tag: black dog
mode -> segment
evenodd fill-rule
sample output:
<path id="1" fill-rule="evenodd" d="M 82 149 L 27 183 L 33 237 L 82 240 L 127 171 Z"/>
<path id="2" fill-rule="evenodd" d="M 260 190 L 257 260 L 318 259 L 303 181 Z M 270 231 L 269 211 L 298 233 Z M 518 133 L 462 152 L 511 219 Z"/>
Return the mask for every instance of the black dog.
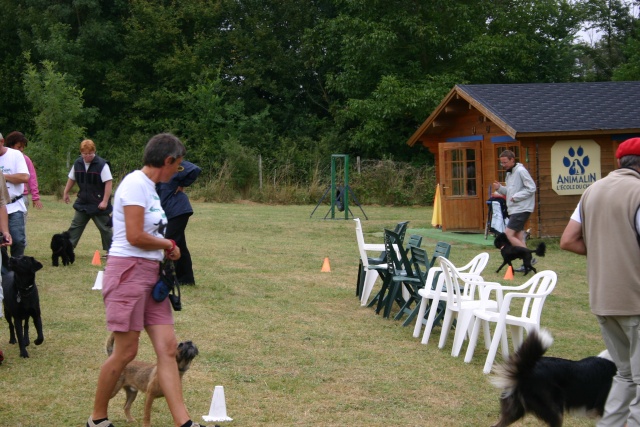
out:
<path id="1" fill-rule="evenodd" d="M 44 266 L 31 256 L 20 256 L 8 258 L 8 271 L 2 274 L 2 284 L 4 295 L 3 305 L 10 332 L 10 345 L 18 342 L 20 349 L 20 356 L 24 358 L 29 357 L 26 347 L 30 344 L 28 328 L 28 320 L 32 317 L 37 333 L 37 339 L 33 342 L 37 345 L 42 344 L 44 340 L 38 291 L 35 281 L 35 273 Z"/>
<path id="2" fill-rule="evenodd" d="M 497 367 L 491 382 L 503 391 L 500 399 L 501 409 L 501 417 L 493 427 L 506 427 L 530 413 L 553 427 L 562 426 L 564 413 L 568 411 L 585 412 L 588 417 L 597 418 L 602 416 L 613 378 L 617 370 L 615 364 L 609 359 L 608 351 L 603 352 L 597 357 L 590 357 L 577 361 L 542 356 L 553 342 L 551 335 L 545 330 L 531 332 L 522 345 L 504 364 Z"/>
<path id="3" fill-rule="evenodd" d="M 75 255 L 73 246 L 70 240 L 70 235 L 68 231 L 67 231 L 53 235 L 51 240 L 52 260 L 52 266 L 59 266 L 59 258 L 62 258 L 62 262 L 64 266 L 74 263 L 75 259 Z"/>
<path id="4" fill-rule="evenodd" d="M 532 252 L 541 257 L 544 257 L 546 252 L 546 246 L 544 242 L 541 242 L 535 250 L 531 250 L 526 248 L 512 245 L 505 233 L 501 233 L 496 236 L 494 243 L 496 248 L 500 249 L 504 261 L 496 271 L 496 274 L 507 264 L 513 268 L 512 262 L 516 259 L 522 259 L 524 266 L 524 274 L 525 276 L 531 271 L 537 274 L 537 270 L 532 265 Z"/>

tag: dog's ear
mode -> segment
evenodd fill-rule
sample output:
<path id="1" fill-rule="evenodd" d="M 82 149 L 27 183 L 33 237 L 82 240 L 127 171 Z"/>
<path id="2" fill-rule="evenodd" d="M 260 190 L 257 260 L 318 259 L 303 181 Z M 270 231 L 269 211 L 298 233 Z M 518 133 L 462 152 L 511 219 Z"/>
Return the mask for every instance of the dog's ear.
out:
<path id="1" fill-rule="evenodd" d="M 500 234 L 496 236 L 494 240 L 494 246 L 499 249 L 500 249 L 502 245 L 501 240 L 501 236 Z"/>
<path id="2" fill-rule="evenodd" d="M 41 263 L 35 259 L 36 258 L 31 257 L 31 265 L 33 269 L 33 272 L 39 271 L 39 270 L 43 268 L 43 267 L 42 263 Z"/>

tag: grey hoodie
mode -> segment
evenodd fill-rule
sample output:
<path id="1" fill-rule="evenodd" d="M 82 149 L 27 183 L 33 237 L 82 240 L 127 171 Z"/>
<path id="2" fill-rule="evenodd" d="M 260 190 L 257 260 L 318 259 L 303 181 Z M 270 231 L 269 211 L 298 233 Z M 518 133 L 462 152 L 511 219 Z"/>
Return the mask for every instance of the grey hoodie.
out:
<path id="1" fill-rule="evenodd" d="M 516 163 L 514 167 L 506 175 L 506 186 L 500 186 L 498 192 L 506 196 L 506 201 L 509 215 L 525 212 L 533 212 L 535 204 L 535 197 L 536 186 L 531 176 L 524 166 L 520 163 Z"/>

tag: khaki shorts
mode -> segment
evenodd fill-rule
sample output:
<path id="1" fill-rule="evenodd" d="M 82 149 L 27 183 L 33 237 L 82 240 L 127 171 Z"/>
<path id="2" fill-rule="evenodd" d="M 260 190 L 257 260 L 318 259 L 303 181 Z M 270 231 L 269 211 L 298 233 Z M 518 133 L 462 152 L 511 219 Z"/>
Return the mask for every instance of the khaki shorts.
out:
<path id="1" fill-rule="evenodd" d="M 161 302 L 156 302 L 151 295 L 153 287 L 159 279 L 159 262 L 136 257 L 123 257 L 109 256 L 105 268 L 102 293 L 105 305 L 107 329 L 113 332 L 142 331 L 147 325 L 173 325 L 174 321 L 171 306 L 168 298 Z"/>

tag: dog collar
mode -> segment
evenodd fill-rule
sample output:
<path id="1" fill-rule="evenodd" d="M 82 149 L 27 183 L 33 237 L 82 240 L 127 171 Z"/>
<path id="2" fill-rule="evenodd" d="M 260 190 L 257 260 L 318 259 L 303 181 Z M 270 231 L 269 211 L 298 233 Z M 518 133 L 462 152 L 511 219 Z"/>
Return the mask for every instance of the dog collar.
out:
<path id="1" fill-rule="evenodd" d="M 34 287 L 34 284 L 33 284 L 28 287 L 22 292 L 18 291 L 16 294 L 16 299 L 18 303 L 20 303 L 22 299 L 23 296 L 27 296 L 30 295 Z"/>

